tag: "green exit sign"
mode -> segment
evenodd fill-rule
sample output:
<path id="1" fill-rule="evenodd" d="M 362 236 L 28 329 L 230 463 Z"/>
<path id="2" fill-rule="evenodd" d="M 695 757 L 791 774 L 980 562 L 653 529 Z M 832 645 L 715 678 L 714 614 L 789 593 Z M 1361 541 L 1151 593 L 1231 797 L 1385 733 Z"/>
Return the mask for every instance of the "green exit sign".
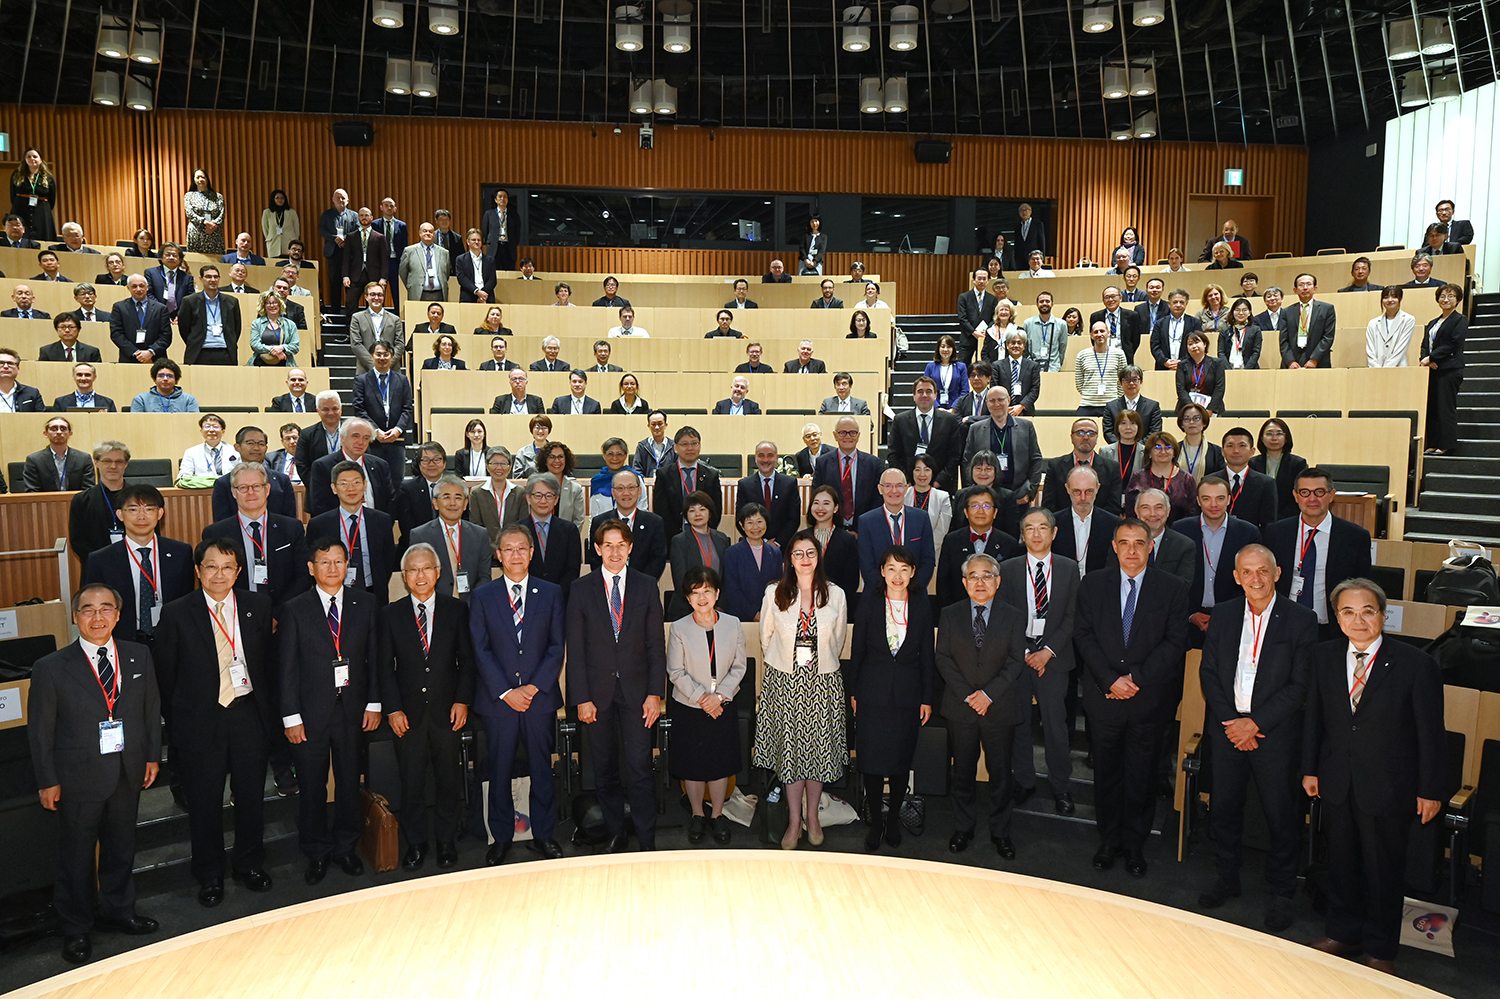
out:
<path id="1" fill-rule="evenodd" d="M 1226 168 L 1224 171 L 1224 186 L 1229 187 L 1234 187 L 1243 186 L 1244 180 L 1244 173 L 1243 169 L 1235 168 Z"/>

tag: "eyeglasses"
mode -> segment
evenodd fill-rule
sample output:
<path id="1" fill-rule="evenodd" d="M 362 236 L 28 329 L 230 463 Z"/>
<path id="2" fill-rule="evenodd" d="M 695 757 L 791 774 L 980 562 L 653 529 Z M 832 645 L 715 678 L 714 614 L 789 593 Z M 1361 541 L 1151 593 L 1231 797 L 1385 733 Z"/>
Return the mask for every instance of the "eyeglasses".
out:
<path id="1" fill-rule="evenodd" d="M 995 509 L 994 505 L 990 503 L 970 503 L 967 508 L 968 510 L 976 512 L 990 511 Z"/>
<path id="2" fill-rule="evenodd" d="M 1098 432 L 1094 430 L 1074 430 L 1072 434 L 1079 437 L 1092 438 L 1098 436 Z"/>
<path id="3" fill-rule="evenodd" d="M 810 550 L 795 550 L 791 552 L 790 557 L 795 561 L 811 561 L 816 560 L 817 556 L 816 551 Z"/>
<path id="4" fill-rule="evenodd" d="M 438 456 L 425 456 L 420 459 L 419 464 L 428 465 L 445 464 L 445 458 Z"/>
<path id="5" fill-rule="evenodd" d="M 233 491 L 241 494 L 252 493 L 268 490 L 270 485 L 266 483 L 259 483 L 257 484 L 248 484 L 236 485 L 232 487 Z"/>
<path id="6" fill-rule="evenodd" d="M 553 499 L 557 499 L 557 494 L 549 491 L 534 491 L 530 494 L 530 498 L 540 500 Z"/>
<path id="7" fill-rule="evenodd" d="M 842 437 L 858 437 L 861 431 L 857 430 L 835 430 L 835 436 Z"/>
<path id="8" fill-rule="evenodd" d="M 1154 451 L 1174 451 L 1175 449 L 1173 445 L 1163 444 L 1158 444 L 1152 447 Z"/>
<path id="9" fill-rule="evenodd" d="M 347 560 L 343 558 L 335 559 L 323 559 L 315 560 L 313 563 L 317 568 L 322 569 L 338 567 L 341 568 L 347 565 Z"/>
<path id="10" fill-rule="evenodd" d="M 1322 498 L 1331 494 L 1335 490 L 1324 488 L 1309 489 L 1303 488 L 1294 490 L 1296 496 L 1303 498 Z"/>
<path id="11" fill-rule="evenodd" d="M 508 545 L 499 550 L 501 555 L 520 554 L 529 554 L 532 550 L 531 545 Z"/>
<path id="12" fill-rule="evenodd" d="M 985 581 L 991 581 L 999 578 L 997 573 L 987 572 L 980 573 L 979 572 L 967 574 L 963 577 L 966 581 L 980 582 Z"/>
<path id="13" fill-rule="evenodd" d="M 1264 438 L 1277 437 L 1285 437 L 1285 432 L 1276 428 L 1269 428 L 1264 431 L 1262 435 Z"/>

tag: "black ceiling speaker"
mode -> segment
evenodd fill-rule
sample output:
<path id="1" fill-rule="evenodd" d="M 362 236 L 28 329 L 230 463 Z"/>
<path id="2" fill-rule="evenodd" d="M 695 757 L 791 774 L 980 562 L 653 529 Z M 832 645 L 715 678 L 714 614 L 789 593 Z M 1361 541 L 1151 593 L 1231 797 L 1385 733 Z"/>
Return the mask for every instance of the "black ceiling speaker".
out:
<path id="1" fill-rule="evenodd" d="M 349 122 L 337 122 L 332 125 L 332 131 L 335 145 L 339 147 L 367 147 L 373 144 L 374 131 L 372 123 L 351 121 Z"/>
<path id="2" fill-rule="evenodd" d="M 945 141 L 931 140 L 921 140 L 915 144 L 915 160 L 919 163 L 949 164 L 951 151 L 951 143 Z"/>

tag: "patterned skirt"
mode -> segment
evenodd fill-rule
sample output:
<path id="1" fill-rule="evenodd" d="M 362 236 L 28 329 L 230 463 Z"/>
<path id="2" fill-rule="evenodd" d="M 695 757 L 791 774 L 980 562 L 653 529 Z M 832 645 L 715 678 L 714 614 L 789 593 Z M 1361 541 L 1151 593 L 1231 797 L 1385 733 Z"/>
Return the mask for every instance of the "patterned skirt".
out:
<path id="1" fill-rule="evenodd" d="M 818 674 L 815 664 L 795 667 L 791 675 L 769 668 L 765 670 L 757 720 L 753 759 L 754 765 L 775 771 L 783 783 L 807 779 L 829 782 L 842 778 L 848 759 L 845 724 L 845 695 L 840 672 Z"/>

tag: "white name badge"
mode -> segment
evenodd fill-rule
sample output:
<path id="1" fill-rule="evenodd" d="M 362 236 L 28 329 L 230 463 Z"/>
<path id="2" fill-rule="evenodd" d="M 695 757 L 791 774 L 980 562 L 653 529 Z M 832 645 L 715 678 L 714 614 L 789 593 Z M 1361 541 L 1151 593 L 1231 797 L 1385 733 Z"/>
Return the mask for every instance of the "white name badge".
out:
<path id="1" fill-rule="evenodd" d="M 795 661 L 797 666 L 812 666 L 815 649 L 811 646 L 801 645 L 795 646 Z"/>
<path id="2" fill-rule="evenodd" d="M 144 329 L 138 329 L 135 339 L 136 345 L 143 345 L 146 343 L 147 335 L 147 331 Z"/>
<path id="3" fill-rule="evenodd" d="M 346 660 L 335 660 L 333 665 L 334 685 L 337 689 L 350 686 L 349 667 Z"/>
<path id="4" fill-rule="evenodd" d="M 1206 408 L 1211 401 L 1211 397 L 1203 393 L 1191 392 L 1189 394 L 1190 400 L 1198 405 Z"/>
<path id="5" fill-rule="evenodd" d="M 111 543 L 117 542 L 125 538 L 124 530 L 118 527 L 110 530 L 109 537 Z"/>
<path id="6" fill-rule="evenodd" d="M 918 444 L 915 449 L 914 454 L 918 456 L 925 455 L 927 452 L 928 446 L 925 444 Z"/>
<path id="7" fill-rule="evenodd" d="M 38 198 L 33 196 L 28 199 L 29 207 L 35 207 L 38 203 Z"/>
<path id="8" fill-rule="evenodd" d="M 217 338 L 222 336 L 223 327 L 221 323 L 210 323 L 207 328 L 208 336 Z"/>
<path id="9" fill-rule="evenodd" d="M 1306 348 L 1308 341 L 1307 334 L 1299 332 L 1296 338 L 1296 343 L 1299 348 Z"/>
<path id="10" fill-rule="evenodd" d="M 282 234 L 284 230 L 282 225 L 279 225 L 275 228 L 278 235 Z"/>
<path id="11" fill-rule="evenodd" d="M 344 586 L 354 586 L 356 582 L 356 568 L 351 566 L 346 569 L 346 574 L 344 582 Z"/>
<path id="12" fill-rule="evenodd" d="M 253 692 L 253 686 L 249 677 L 246 663 L 237 655 L 232 661 L 229 672 L 231 684 L 234 690 L 234 696 L 239 697 Z"/>
<path id="13" fill-rule="evenodd" d="M 257 564 L 252 567 L 251 580 L 256 585 L 268 585 L 268 567 L 263 564 Z"/>
<path id="14" fill-rule="evenodd" d="M 1291 600 L 1296 601 L 1300 596 L 1303 590 L 1305 579 L 1302 575 L 1294 573 L 1289 589 L 1289 596 Z"/>
<path id="15" fill-rule="evenodd" d="M 1028 637 L 1040 637 L 1044 634 L 1045 628 L 1045 618 L 1036 618 L 1028 628 Z"/>
<path id="16" fill-rule="evenodd" d="M 467 595 L 470 591 L 470 584 L 466 573 L 460 572 L 455 578 L 455 592 L 460 595 Z"/>
<path id="17" fill-rule="evenodd" d="M 1009 466 L 1008 455 L 1002 453 L 997 456 L 998 467 L 1002 472 L 1008 470 Z"/>
<path id="18" fill-rule="evenodd" d="M 100 754 L 105 755 L 124 752 L 124 728 L 122 720 L 99 721 L 99 736 Z"/>

